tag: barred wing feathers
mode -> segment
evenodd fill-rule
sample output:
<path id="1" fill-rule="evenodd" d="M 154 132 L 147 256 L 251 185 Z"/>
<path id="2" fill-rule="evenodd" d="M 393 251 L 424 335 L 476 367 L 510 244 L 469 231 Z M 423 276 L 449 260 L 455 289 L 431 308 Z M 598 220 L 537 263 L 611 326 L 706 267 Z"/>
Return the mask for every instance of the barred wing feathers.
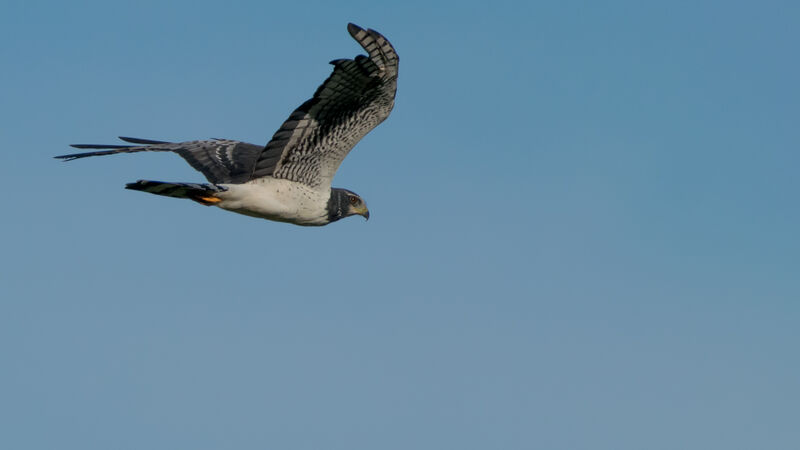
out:
<path id="1" fill-rule="evenodd" d="M 392 45 L 379 33 L 371 29 L 365 30 L 353 24 L 348 24 L 348 32 L 367 52 L 369 56 L 359 55 L 352 59 L 341 59 L 330 62 L 335 66 L 332 74 L 316 91 L 312 97 L 293 112 L 265 147 L 232 140 L 221 139 L 203 140 L 175 143 L 127 137 L 119 138 L 133 145 L 111 145 L 77 144 L 75 148 L 97 150 L 89 152 L 55 156 L 66 161 L 85 157 L 151 151 L 177 153 L 211 182 L 239 184 L 255 179 L 270 176 L 303 183 L 314 188 L 328 186 L 342 161 L 357 142 L 377 125 L 387 118 L 394 104 L 399 59 Z"/>
<path id="2" fill-rule="evenodd" d="M 348 32 L 367 51 L 368 56 L 360 55 L 352 59 L 333 60 L 334 71 L 326 81 L 318 88 L 313 97 L 296 109 L 268 143 L 256 162 L 251 179 L 269 176 L 303 183 L 315 188 L 329 186 L 337 169 L 352 148 L 370 131 L 387 118 L 394 105 L 399 59 L 392 45 L 379 33 L 371 29 L 365 30 L 353 24 L 348 24 Z"/>
<path id="3" fill-rule="evenodd" d="M 146 151 L 167 152 L 177 153 L 195 169 L 202 173 L 212 183 L 243 183 L 249 180 L 255 162 L 262 151 L 263 147 L 238 141 L 221 139 L 192 141 L 179 143 L 173 143 L 126 137 L 119 137 L 124 141 L 137 145 L 111 145 L 77 144 L 71 146 L 82 149 L 99 149 L 99 151 L 65 155 L 55 157 L 67 161 L 87 157 L 108 155 L 122 153 L 133 153 Z"/>

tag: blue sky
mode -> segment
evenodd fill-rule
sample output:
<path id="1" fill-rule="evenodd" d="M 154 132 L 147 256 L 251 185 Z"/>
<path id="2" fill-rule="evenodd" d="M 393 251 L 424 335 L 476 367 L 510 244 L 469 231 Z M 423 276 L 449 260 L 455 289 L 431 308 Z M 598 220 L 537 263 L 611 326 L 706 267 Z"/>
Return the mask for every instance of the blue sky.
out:
<path id="1" fill-rule="evenodd" d="M 56 2 L 7 0 L 0 7 L 0 120 L 4 250 L 0 259 L 0 447 L 19 449 L 321 449 L 738 449 L 799 447 L 800 229 L 798 164 L 800 6 L 795 2 L 359 2 Z M 60 163 L 50 157 L 70 151 L 68 143 L 113 143 L 118 134 L 171 141 L 217 137 L 265 143 L 285 118 L 329 75 L 328 60 L 353 56 L 361 51 L 345 30 L 348 21 L 379 30 L 392 41 L 401 58 L 398 98 L 391 117 L 362 141 L 344 162 L 333 185 L 357 191 L 369 203 L 372 219 L 350 218 L 323 228 L 303 228 L 248 218 L 182 201 L 121 189 L 133 180 L 204 181 L 175 155 L 141 154 Z"/>

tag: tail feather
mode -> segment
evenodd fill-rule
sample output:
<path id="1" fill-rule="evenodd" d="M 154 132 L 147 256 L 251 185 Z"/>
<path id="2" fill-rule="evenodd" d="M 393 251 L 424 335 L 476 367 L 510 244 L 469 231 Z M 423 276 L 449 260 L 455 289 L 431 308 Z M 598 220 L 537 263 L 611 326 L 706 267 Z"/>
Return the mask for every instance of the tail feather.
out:
<path id="1" fill-rule="evenodd" d="M 207 206 L 216 203 L 220 201 L 217 194 L 226 190 L 225 188 L 217 185 L 209 184 L 185 183 L 175 183 L 145 180 L 139 180 L 135 182 L 126 184 L 126 189 L 141 191 L 159 195 L 180 198 L 187 198 Z"/>

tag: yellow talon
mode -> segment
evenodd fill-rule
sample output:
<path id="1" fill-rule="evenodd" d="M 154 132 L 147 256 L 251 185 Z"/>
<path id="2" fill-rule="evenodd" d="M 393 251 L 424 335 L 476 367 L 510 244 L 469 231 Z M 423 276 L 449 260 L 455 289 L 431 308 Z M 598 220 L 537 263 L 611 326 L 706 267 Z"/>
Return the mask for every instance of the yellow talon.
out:
<path id="1" fill-rule="evenodd" d="M 216 197 L 199 197 L 199 201 L 200 200 L 207 203 L 216 203 L 221 201 L 221 199 Z"/>

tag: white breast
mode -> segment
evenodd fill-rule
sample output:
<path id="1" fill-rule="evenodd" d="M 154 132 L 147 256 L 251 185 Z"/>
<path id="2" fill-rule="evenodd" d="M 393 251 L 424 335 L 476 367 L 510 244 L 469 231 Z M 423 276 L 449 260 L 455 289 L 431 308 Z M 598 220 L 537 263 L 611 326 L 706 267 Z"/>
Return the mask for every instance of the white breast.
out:
<path id="1" fill-rule="evenodd" d="M 222 201 L 215 205 L 221 208 L 245 215 L 301 225 L 323 225 L 328 222 L 327 203 L 330 196 L 330 188 L 322 190 L 313 189 L 303 184 L 286 180 L 269 177 L 263 177 L 244 184 L 221 184 L 229 190 L 217 194 Z"/>

